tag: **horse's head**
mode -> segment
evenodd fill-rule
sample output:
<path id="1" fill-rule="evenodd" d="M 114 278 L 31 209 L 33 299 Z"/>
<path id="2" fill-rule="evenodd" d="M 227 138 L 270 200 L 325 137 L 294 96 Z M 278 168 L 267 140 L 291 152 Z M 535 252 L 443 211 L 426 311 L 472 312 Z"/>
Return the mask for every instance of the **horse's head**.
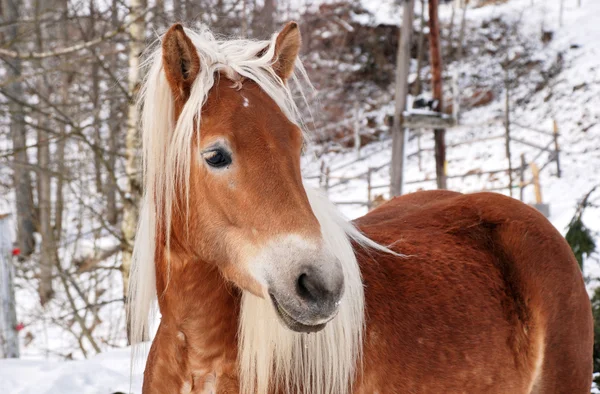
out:
<path id="1" fill-rule="evenodd" d="M 199 51 L 181 25 L 175 25 L 165 35 L 162 46 L 162 69 L 172 95 L 174 121 L 179 121 L 174 133 L 179 133 L 187 126 L 181 123 L 194 119 L 188 143 L 190 165 L 185 172 L 184 188 L 174 187 L 169 242 L 172 248 L 219 269 L 224 276 L 240 288 L 262 298 L 270 299 L 282 322 L 294 331 L 310 332 L 322 329 L 336 314 L 344 289 L 344 277 L 341 264 L 325 245 L 320 224 L 312 210 L 301 178 L 300 159 L 303 142 L 303 133 L 273 96 L 240 69 L 231 68 L 225 59 L 215 59 Z M 278 35 L 274 43 L 255 52 L 256 59 L 269 55 L 271 60 L 261 72 L 268 74 L 274 90 L 286 91 L 286 81 L 292 76 L 301 41 L 298 26 L 290 22 Z M 194 117 L 185 117 L 185 113 L 195 113 Z M 173 143 L 179 139 L 175 136 L 169 139 Z M 194 96 L 204 94 L 205 98 L 199 99 Z"/>

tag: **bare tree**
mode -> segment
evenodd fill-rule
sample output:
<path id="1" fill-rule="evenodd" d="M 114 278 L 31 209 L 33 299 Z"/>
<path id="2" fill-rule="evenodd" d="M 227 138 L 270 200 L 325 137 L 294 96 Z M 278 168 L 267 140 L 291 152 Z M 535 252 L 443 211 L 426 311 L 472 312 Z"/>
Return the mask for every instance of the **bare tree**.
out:
<path id="1" fill-rule="evenodd" d="M 35 241 L 33 234 L 36 229 L 35 210 L 33 199 L 32 182 L 26 142 L 27 138 L 23 106 L 24 99 L 23 84 L 21 77 L 22 68 L 20 59 L 16 58 L 5 58 L 7 79 L 14 82 L 8 84 L 3 91 L 9 102 L 8 107 L 10 118 L 10 132 L 12 139 L 14 152 L 13 161 L 13 175 L 17 208 L 17 242 L 23 256 L 28 256 L 34 251 Z M 16 44 L 19 39 L 19 15 L 21 0 L 2 0 L 2 8 L 7 26 L 5 40 L 12 48 L 16 48 Z"/>
<path id="2" fill-rule="evenodd" d="M 120 97 L 116 91 L 111 93 L 110 104 L 110 114 L 108 124 L 108 147 L 109 151 L 107 159 L 107 170 L 109 174 L 105 184 L 106 208 L 107 222 L 112 225 L 117 224 L 118 218 L 117 195 L 117 186 L 115 173 L 116 169 L 116 160 L 119 147 L 118 141 L 121 128 L 121 112 Z M 112 0 L 111 11 L 111 25 L 113 29 L 119 25 L 118 14 L 118 0 Z M 119 67 L 118 54 L 113 51 L 109 57 L 109 66 L 111 70 L 115 70 Z M 113 85 L 118 81 L 113 81 Z"/>

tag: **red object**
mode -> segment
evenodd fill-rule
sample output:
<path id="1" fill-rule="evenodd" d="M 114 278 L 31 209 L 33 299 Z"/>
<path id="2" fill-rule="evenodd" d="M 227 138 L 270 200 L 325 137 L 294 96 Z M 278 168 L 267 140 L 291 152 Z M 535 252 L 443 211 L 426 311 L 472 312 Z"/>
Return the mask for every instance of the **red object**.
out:
<path id="1" fill-rule="evenodd" d="M 19 248 L 14 248 L 12 251 L 12 255 L 15 256 L 19 256 L 21 252 Z"/>
<path id="2" fill-rule="evenodd" d="M 18 332 L 24 329 L 25 327 L 26 326 L 22 323 L 20 323 L 15 326 L 15 330 Z"/>

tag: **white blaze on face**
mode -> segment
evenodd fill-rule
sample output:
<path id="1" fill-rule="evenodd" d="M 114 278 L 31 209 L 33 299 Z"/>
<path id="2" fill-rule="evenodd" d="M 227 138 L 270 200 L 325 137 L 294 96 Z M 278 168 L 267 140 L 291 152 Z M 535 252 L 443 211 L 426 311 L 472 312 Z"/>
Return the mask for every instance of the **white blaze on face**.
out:
<path id="1" fill-rule="evenodd" d="M 249 107 L 249 102 L 248 98 L 242 95 L 243 99 L 243 106 L 245 107 Z"/>

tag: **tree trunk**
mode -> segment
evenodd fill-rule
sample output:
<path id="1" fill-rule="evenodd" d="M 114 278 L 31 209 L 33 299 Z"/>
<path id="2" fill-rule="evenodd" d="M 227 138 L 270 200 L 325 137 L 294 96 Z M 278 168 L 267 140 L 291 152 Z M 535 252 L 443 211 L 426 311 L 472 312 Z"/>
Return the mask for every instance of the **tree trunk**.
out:
<path id="1" fill-rule="evenodd" d="M 174 21 L 184 21 L 184 17 L 182 13 L 182 7 L 181 0 L 173 0 L 173 15 Z"/>
<path id="2" fill-rule="evenodd" d="M 18 58 L 5 58 L 6 66 L 6 80 L 14 80 L 5 89 L 9 98 L 8 108 L 10 116 L 10 132 L 12 140 L 14 153 L 13 158 L 13 176 L 15 187 L 15 194 L 17 214 L 17 242 L 23 256 L 29 256 L 34 251 L 35 241 L 33 234 L 36 230 L 35 213 L 35 208 L 33 200 L 32 182 L 26 145 L 27 134 L 25 125 L 23 109 L 19 102 L 24 100 L 23 85 L 20 80 L 21 74 L 21 64 Z M 18 28 L 19 10 L 21 2 L 12 0 L 2 0 L 2 8 L 5 15 L 4 19 L 9 25 L 6 29 L 6 42 L 16 46 L 15 42 L 19 39 Z"/>
<path id="3" fill-rule="evenodd" d="M 153 22 L 155 25 L 165 27 L 166 24 L 168 19 L 166 13 L 165 4 L 164 0 L 156 0 L 155 3 L 155 9 L 153 15 Z"/>
<path id="4" fill-rule="evenodd" d="M 121 111 L 119 97 L 113 94 L 110 102 L 109 131 L 108 144 L 107 171 L 110 173 L 105 182 L 106 210 L 107 222 L 112 225 L 117 224 L 118 219 L 117 196 L 117 188 L 115 172 L 117 155 L 119 146 L 118 141 L 118 137 L 120 133 L 121 125 L 120 117 Z M 112 28 L 117 28 L 119 24 L 118 17 L 118 6 L 119 0 L 113 0 L 111 14 Z M 111 53 L 109 61 L 111 70 L 117 70 L 118 66 L 118 53 Z"/>
<path id="5" fill-rule="evenodd" d="M 416 82 L 414 86 L 414 96 L 419 96 L 422 92 L 422 71 L 424 50 L 425 36 L 425 26 L 426 22 L 425 13 L 425 0 L 421 0 L 421 17 L 419 39 L 418 43 L 417 66 L 417 75 Z"/>
<path id="6" fill-rule="evenodd" d="M 39 217 L 39 232 L 42 238 L 39 265 L 38 295 L 42 306 L 52 299 L 54 293 L 52 280 L 56 262 L 56 246 L 54 238 L 54 229 L 52 223 L 52 180 L 50 175 L 51 165 L 49 133 L 44 128 L 46 121 L 43 115 L 38 115 L 37 144 L 38 164 L 39 169 L 37 174 Z M 37 50 L 41 52 L 44 50 L 44 35 L 39 22 L 35 25 Z M 37 88 L 39 94 L 49 98 L 50 88 L 47 78 L 41 78 Z M 41 14 L 41 0 L 35 0 L 35 17 L 37 22 Z M 39 60 L 38 68 L 44 69 L 43 60 Z"/>
<path id="7" fill-rule="evenodd" d="M 144 48 L 145 28 L 145 19 L 141 17 L 143 9 L 142 0 L 130 0 L 129 4 L 131 11 L 129 16 L 133 22 L 128 29 L 131 38 L 129 52 L 129 64 L 128 87 L 131 99 L 128 106 L 127 117 L 125 148 L 126 162 L 125 170 L 127 179 L 126 190 L 127 198 L 124 202 L 124 208 L 122 224 L 123 241 L 124 240 L 121 271 L 122 271 L 124 297 L 126 297 L 131 267 L 132 252 L 138 217 L 138 205 L 141 195 L 140 151 L 141 147 L 138 129 L 138 108 L 135 100 L 141 84 L 141 76 L 139 70 L 140 58 Z"/>
<path id="8" fill-rule="evenodd" d="M 61 158 L 60 160 L 56 160 L 57 164 L 56 170 L 59 175 L 56 181 L 54 220 L 54 238 L 56 245 L 60 242 L 62 235 L 62 220 L 64 208 L 64 199 L 63 194 L 64 178 L 67 177 L 67 170 L 64 159 L 67 132 L 65 124 L 58 124 L 59 132 L 59 140 L 56 145 L 56 157 Z M 63 63 L 64 71 L 60 95 L 62 102 L 62 108 L 66 114 L 69 110 L 69 102 L 68 98 L 69 92 L 69 75 L 66 71 L 70 69 L 69 58 L 64 58 Z M 69 33 L 66 22 L 62 27 L 61 37 L 63 45 L 67 46 L 70 41 Z M 63 13 L 63 21 L 69 21 L 69 11 L 68 0 L 61 0 L 61 6 Z"/>
<path id="9" fill-rule="evenodd" d="M 199 20 L 199 18 L 201 10 L 198 6 L 198 0 L 185 0 L 185 16 L 186 20 L 195 22 Z M 223 15 L 219 15 L 220 17 Z"/>
<path id="10" fill-rule="evenodd" d="M 459 61 L 463 58 L 464 54 L 464 43 L 466 23 L 466 16 L 469 2 L 468 0 L 464 0 L 462 3 L 463 9 L 462 8 L 462 13 L 460 29 L 458 41 L 458 61 Z"/>
<path id="11" fill-rule="evenodd" d="M 94 144 L 98 147 L 104 146 L 101 136 L 101 127 L 100 112 L 101 112 L 99 79 L 100 79 L 98 62 L 93 62 L 91 68 L 92 89 L 91 94 L 91 102 L 93 110 L 93 138 Z M 100 195 L 103 191 L 102 170 L 103 165 L 100 150 L 94 150 L 94 159 L 95 181 L 96 190 Z M 90 0 L 89 3 L 90 14 L 89 33 L 87 39 L 94 39 L 95 33 L 95 23 L 96 17 L 95 4 L 95 0 Z"/>
<path id="12" fill-rule="evenodd" d="M 275 22 L 275 16 L 277 8 L 276 0 L 265 0 L 264 5 L 257 14 L 255 19 L 253 22 L 253 27 L 254 35 L 260 38 L 269 38 L 276 29 Z"/>
<path id="13" fill-rule="evenodd" d="M 56 263 L 56 245 L 54 239 L 54 229 L 52 225 L 52 209 L 51 186 L 51 178 L 48 171 L 50 168 L 50 153 L 48 135 L 45 131 L 38 129 L 38 166 L 41 168 L 38 174 L 39 182 L 38 198 L 39 210 L 40 234 L 42 239 L 40 261 L 40 273 L 38 291 L 41 305 L 45 305 L 54 295 L 53 284 L 52 285 L 53 274 Z"/>
<path id="14" fill-rule="evenodd" d="M 414 4 L 415 0 L 408 0 L 404 2 L 402 28 L 401 26 L 397 58 L 395 97 L 395 109 L 392 134 L 392 149 L 391 180 L 390 197 L 402 195 L 404 165 L 405 147 L 405 136 L 406 130 L 402 127 L 403 113 L 406 108 L 407 97 L 408 93 L 408 77 L 410 66 L 410 51 L 413 26 L 414 8 Z"/>
<path id="15" fill-rule="evenodd" d="M 442 64 L 439 29 L 438 6 L 438 0 L 429 0 L 429 20 L 430 36 L 429 34 L 432 81 L 433 98 L 436 103 L 435 111 L 443 112 L 443 98 L 442 75 Z M 437 187 L 441 189 L 447 189 L 446 176 L 446 158 L 445 135 L 445 129 L 435 129 L 434 134 Z"/>
<path id="16" fill-rule="evenodd" d="M 460 0 L 453 0 L 452 2 L 452 6 L 450 22 L 446 39 L 446 42 L 448 42 L 449 49 L 448 53 L 452 53 L 453 51 L 453 42 L 454 24 L 457 5 L 458 1 Z"/>
<path id="17" fill-rule="evenodd" d="M 13 277 L 14 279 L 14 272 L 11 253 L 12 246 L 10 223 L 10 216 L 0 214 L 0 358 L 19 358 L 19 341 L 17 329 L 16 303 L 15 299 Z"/>
<path id="18" fill-rule="evenodd" d="M 241 36 L 242 38 L 246 38 L 248 34 L 248 27 L 247 6 L 247 0 L 242 0 L 242 11 L 241 32 Z"/>

